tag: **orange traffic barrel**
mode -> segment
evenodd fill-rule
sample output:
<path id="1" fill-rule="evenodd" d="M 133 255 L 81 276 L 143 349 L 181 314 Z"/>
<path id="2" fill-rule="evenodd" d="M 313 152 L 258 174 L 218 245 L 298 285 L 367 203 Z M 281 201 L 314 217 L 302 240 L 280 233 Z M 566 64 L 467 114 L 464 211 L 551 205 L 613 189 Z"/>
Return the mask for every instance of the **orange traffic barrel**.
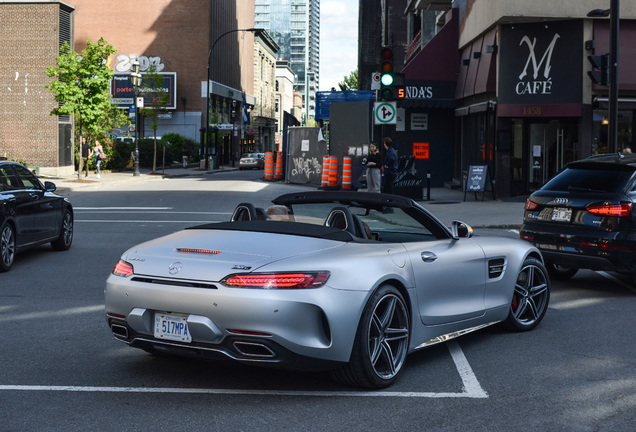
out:
<path id="1" fill-rule="evenodd" d="M 265 180 L 269 180 L 269 181 L 273 180 L 274 176 L 274 159 L 273 152 L 266 152 L 265 155 L 264 172 L 264 176 Z"/>
<path id="2" fill-rule="evenodd" d="M 282 152 L 277 152 L 276 162 L 275 169 L 275 173 L 274 178 L 277 180 L 282 180 L 284 176 L 283 175 L 283 156 Z"/>
<path id="3" fill-rule="evenodd" d="M 323 158 L 322 172 L 321 185 L 322 188 L 326 187 L 328 183 L 328 178 L 330 170 L 330 163 L 331 163 L 329 155 L 324 155 Z"/>
<path id="4" fill-rule="evenodd" d="M 337 156 L 330 156 L 331 163 L 330 164 L 330 170 L 328 174 L 328 187 L 337 187 L 338 183 L 338 160 Z"/>
<path id="5" fill-rule="evenodd" d="M 342 180 L 342 189 L 351 189 L 352 185 L 352 157 L 348 156 L 343 157 Z"/>

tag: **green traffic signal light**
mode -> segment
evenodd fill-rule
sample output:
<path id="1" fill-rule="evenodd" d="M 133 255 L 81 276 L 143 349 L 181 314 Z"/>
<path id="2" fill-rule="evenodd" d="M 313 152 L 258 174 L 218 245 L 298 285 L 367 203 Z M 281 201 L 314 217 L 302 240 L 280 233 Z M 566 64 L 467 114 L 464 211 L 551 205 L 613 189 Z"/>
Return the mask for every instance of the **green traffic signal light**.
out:
<path id="1" fill-rule="evenodd" d="M 393 84 L 394 79 L 392 74 L 388 73 L 384 73 L 381 77 L 381 84 L 385 86 L 389 86 Z"/>

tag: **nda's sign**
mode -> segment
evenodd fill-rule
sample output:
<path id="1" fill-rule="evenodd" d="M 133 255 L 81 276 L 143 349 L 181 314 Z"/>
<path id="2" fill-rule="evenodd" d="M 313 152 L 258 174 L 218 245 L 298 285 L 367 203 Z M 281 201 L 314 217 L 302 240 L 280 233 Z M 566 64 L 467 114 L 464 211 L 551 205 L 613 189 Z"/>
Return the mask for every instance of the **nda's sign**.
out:
<path id="1" fill-rule="evenodd" d="M 582 56 L 581 50 L 571 49 L 581 44 L 583 27 L 580 21 L 557 21 L 548 23 L 516 24 L 512 26 L 502 26 L 500 56 L 499 103 L 516 104 L 545 104 L 579 102 L 581 98 Z"/>

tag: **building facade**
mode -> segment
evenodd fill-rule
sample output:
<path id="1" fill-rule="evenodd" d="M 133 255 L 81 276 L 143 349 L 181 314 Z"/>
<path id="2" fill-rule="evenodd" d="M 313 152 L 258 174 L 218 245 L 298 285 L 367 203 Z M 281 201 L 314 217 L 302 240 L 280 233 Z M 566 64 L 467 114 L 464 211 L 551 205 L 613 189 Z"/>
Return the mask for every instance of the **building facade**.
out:
<path id="1" fill-rule="evenodd" d="M 313 118 L 315 113 L 315 93 L 319 86 L 320 23 L 320 0 L 255 0 L 254 22 L 256 27 L 266 29 L 280 47 L 278 57 L 289 61 L 296 77 L 295 88 L 302 96 L 303 112 L 303 119 Z"/>
<path id="2" fill-rule="evenodd" d="M 276 104 L 276 60 L 279 47 L 266 31 L 261 33 L 256 37 L 254 59 L 254 90 L 256 97 L 256 103 L 252 111 L 252 119 L 250 126 L 257 129 L 257 135 L 259 138 L 257 147 L 259 151 L 273 151 L 277 127 Z"/>
<path id="3" fill-rule="evenodd" d="M 470 166 L 486 166 L 493 181 L 497 197 L 524 196 L 539 188 L 571 161 L 608 151 L 608 88 L 593 83 L 586 73 L 592 69 L 587 56 L 608 53 L 610 48 L 609 18 L 588 18 L 587 13 L 599 7 L 598 2 L 591 0 L 512 2 L 501 0 L 409 0 L 405 9 L 407 27 L 405 61 L 401 68 L 406 80 L 402 95 L 396 102 L 405 119 L 401 129 L 392 130 L 402 155 L 418 155 L 419 172 L 430 170 L 433 183 L 462 186 Z M 636 64 L 636 53 L 630 48 L 636 32 L 636 3 L 623 1 L 620 12 L 618 82 L 617 151 L 631 145 L 635 123 L 636 79 L 631 71 Z M 426 152 L 416 152 L 425 146 Z"/>
<path id="4" fill-rule="evenodd" d="M 67 174 L 74 171 L 72 118 L 49 116 L 55 106 L 54 95 L 44 86 L 51 81 L 44 72 L 47 66 L 54 66 L 62 41 L 67 40 L 77 53 L 85 49 L 88 40 L 95 42 L 103 37 L 117 52 L 109 58 L 108 65 L 116 74 L 113 84 L 113 103 L 127 112 L 134 99 L 129 79 L 132 60 L 139 60 L 142 74 L 152 66 L 165 77 L 171 101 L 166 113 L 159 121 L 157 135 L 174 132 L 200 142 L 202 156 L 212 155 L 216 161 L 224 164 L 236 161 L 245 140 L 259 138 L 248 136 L 245 132 L 249 126 L 235 120 L 244 112 L 249 112 L 256 104 L 254 85 L 254 0 L 138 0 L 134 2 L 75 0 L 66 2 L 47 0 L 0 0 L 0 12 L 2 20 L 0 49 L 5 59 L 0 67 L 3 84 L 0 96 L 5 108 L 0 117 L 0 156 L 22 161 L 28 165 L 39 167 L 40 171 Z M 148 121 L 141 121 L 137 132 L 142 136 L 152 136 Z M 116 131 L 117 135 L 135 135 L 131 129 Z M 244 130 L 232 131 L 233 124 L 239 124 Z"/>
<path id="5" fill-rule="evenodd" d="M 57 105 L 52 92 L 45 87 L 52 80 L 44 73 L 47 67 L 56 65 L 56 58 L 63 43 L 67 42 L 72 46 L 74 7 L 66 2 L 38 0 L 20 2 L 0 0 L 0 50 L 3 60 L 0 64 L 0 104 L 3 108 L 0 114 L 0 157 L 18 161 L 38 170 L 40 174 L 55 175 L 68 175 L 73 173 L 72 127 L 70 117 L 51 117 L 50 113 Z"/>
<path id="6" fill-rule="evenodd" d="M 284 119 L 285 113 L 295 116 L 297 113 L 300 118 L 300 110 L 296 111 L 294 107 L 294 89 L 295 75 L 290 65 L 289 61 L 283 60 L 279 60 L 276 62 L 275 113 L 277 120 L 277 128 L 275 137 L 275 141 L 278 151 L 278 148 L 282 142 L 282 138 Z"/>

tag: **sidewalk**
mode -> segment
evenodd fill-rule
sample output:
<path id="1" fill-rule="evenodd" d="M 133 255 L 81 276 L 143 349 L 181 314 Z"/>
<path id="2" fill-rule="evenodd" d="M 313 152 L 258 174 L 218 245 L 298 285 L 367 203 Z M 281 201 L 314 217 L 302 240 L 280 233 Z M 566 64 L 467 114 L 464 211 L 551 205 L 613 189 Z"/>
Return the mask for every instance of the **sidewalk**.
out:
<path id="1" fill-rule="evenodd" d="M 447 226 L 451 224 L 453 220 L 460 220 L 470 225 L 474 228 L 494 228 L 517 229 L 521 226 L 522 222 L 525 200 L 492 200 L 489 193 L 482 202 L 482 197 L 479 193 L 476 200 L 474 194 L 468 193 L 464 199 L 464 191 L 457 189 L 440 188 L 431 188 L 430 200 L 426 200 L 426 190 L 424 190 L 424 200 L 418 202 L 431 212 Z M 77 175 L 65 178 L 44 177 L 40 179 L 51 181 L 56 184 L 58 192 L 62 194 L 78 190 L 97 189 L 104 186 L 143 181 L 156 181 L 165 179 L 192 176 L 212 175 L 223 172 L 238 170 L 238 167 L 222 166 L 221 168 L 210 171 L 201 170 L 195 167 L 158 169 L 156 174 L 152 174 L 149 169 L 140 169 L 140 176 L 134 176 L 132 171 L 116 172 L 102 172 L 100 179 L 96 178 L 95 172 L 91 172 L 87 178 L 82 177 L 78 180 Z M 305 186 L 289 184 L 290 186 L 305 187 Z M 305 188 L 312 189 L 311 185 Z"/>

